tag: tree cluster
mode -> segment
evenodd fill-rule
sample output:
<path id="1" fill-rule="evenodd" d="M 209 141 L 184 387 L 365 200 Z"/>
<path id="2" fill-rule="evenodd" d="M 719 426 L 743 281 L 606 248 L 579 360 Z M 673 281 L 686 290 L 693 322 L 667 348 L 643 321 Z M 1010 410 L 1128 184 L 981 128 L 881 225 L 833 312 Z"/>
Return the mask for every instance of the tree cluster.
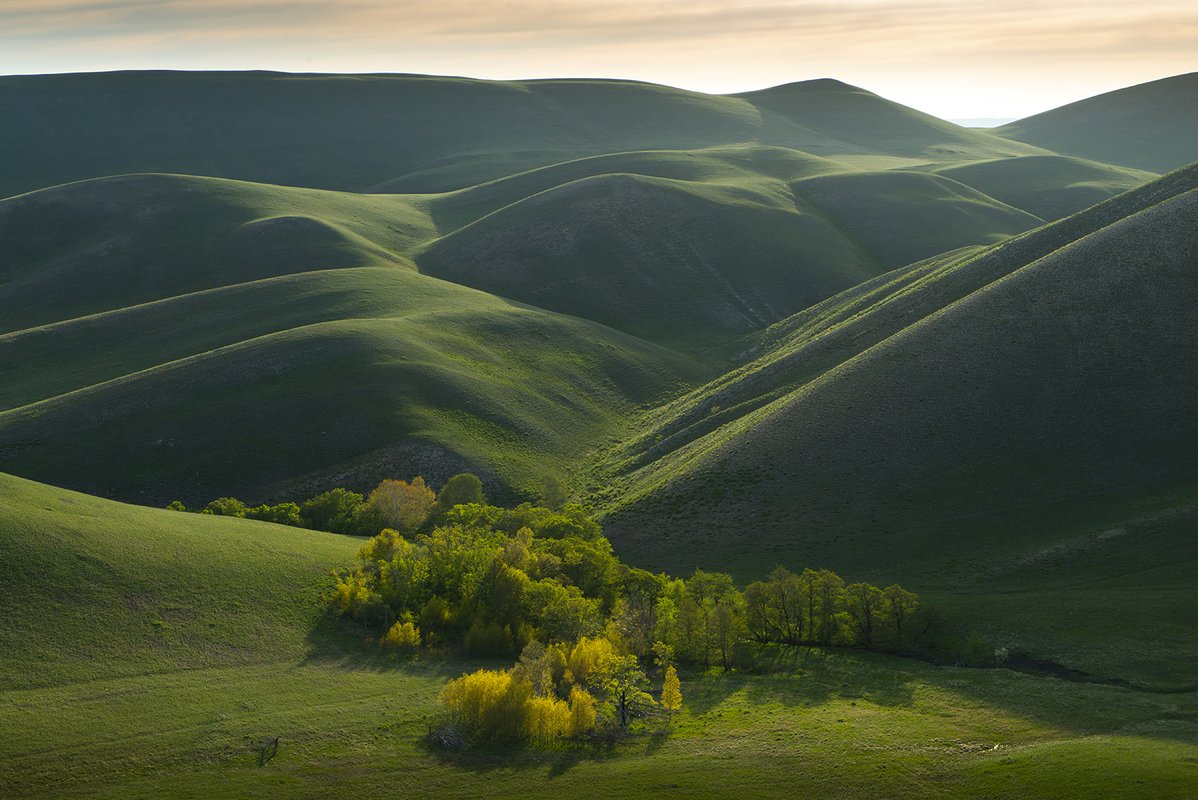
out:
<path id="1" fill-rule="evenodd" d="M 290 501 L 272 505 L 251 506 L 234 497 L 218 497 L 201 508 L 189 509 L 177 499 L 166 507 L 171 510 L 252 519 L 342 534 L 373 536 L 385 527 L 409 533 L 436 522 L 441 514 L 457 505 L 486 502 L 481 480 L 473 474 L 462 473 L 451 477 L 437 493 L 418 476 L 409 481 L 386 479 L 365 496 L 344 488 L 336 488 L 316 495 L 300 503 Z"/>

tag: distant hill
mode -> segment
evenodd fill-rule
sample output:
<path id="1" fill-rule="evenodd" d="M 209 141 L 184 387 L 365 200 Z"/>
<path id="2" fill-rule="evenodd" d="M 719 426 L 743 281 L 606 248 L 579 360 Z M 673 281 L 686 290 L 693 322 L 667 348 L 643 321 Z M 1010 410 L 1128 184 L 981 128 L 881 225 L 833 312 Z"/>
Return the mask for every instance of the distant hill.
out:
<path id="1" fill-rule="evenodd" d="M 675 570 L 718 565 L 749 575 L 775 563 L 830 565 L 866 574 L 896 574 L 929 588 L 982 586 L 998 572 L 1007 590 L 1060 588 L 1043 564 L 1074 557 L 1069 541 L 1087 543 L 1075 569 L 1062 565 L 1078 599 L 1108 582 L 1123 591 L 1161 579 L 1161 596 L 1176 601 L 1182 567 L 1195 559 L 1184 524 L 1171 527 L 1142 552 L 1133 539 L 1086 539 L 1090 535 L 1145 523 L 1161 506 L 1189 508 L 1198 471 L 1198 364 L 1190 345 L 1198 334 L 1194 316 L 1198 166 L 1180 171 L 1052 225 L 982 251 L 961 251 L 882 276 L 782 323 L 763 340 L 761 354 L 744 367 L 660 409 L 638 439 L 610 451 L 596 480 L 608 502 L 608 530 L 628 557 Z M 1100 664 L 1104 657 L 1078 643 L 1074 658 Z M 1132 669 L 1128 652 L 1120 669 Z M 1187 647 L 1198 646 L 1190 629 Z"/>
<path id="2" fill-rule="evenodd" d="M 601 322 L 648 339 L 680 346 L 752 332 L 895 266 L 963 245 L 991 243 L 1041 224 L 1042 220 L 949 179 L 911 172 L 854 172 L 843 164 L 780 148 L 716 148 L 707 150 L 623 154 L 586 159 L 537 170 L 438 200 L 432 207 L 433 218 L 455 217 L 463 209 L 490 213 L 428 245 L 413 256 L 423 272 L 514 299 Z M 529 196 L 498 207 L 526 192 Z"/>
<path id="3" fill-rule="evenodd" d="M 996 199 L 1029 212 L 1049 221 L 1057 220 L 1121 193 L 1142 185 L 1158 177 L 1155 173 L 1063 156 L 1025 156 L 937 167 L 931 171 L 973 187 Z"/>
<path id="4" fill-rule="evenodd" d="M 1067 154 L 1155 172 L 1165 172 L 1198 159 L 1198 138 L 1193 134 L 1198 127 L 1198 76 L 1197 72 L 1154 81 L 1098 95 L 1020 120 L 994 130 L 996 134 Z"/>
<path id="5" fill-rule="evenodd" d="M 960 128 L 835 81 L 812 81 L 741 96 L 715 96 L 629 81 L 571 80 L 503 82 L 407 75 L 300 75 L 258 72 L 120 72 L 0 78 L 0 148 L 9 164 L 0 180 L 0 197 L 82 179 L 136 172 L 184 173 L 346 191 L 433 192 L 464 187 L 535 167 L 589 155 L 642 149 L 680 149 L 755 142 L 805 149 L 817 154 L 924 160 L 948 156 L 980 158 L 1038 152 L 1031 146 Z"/>

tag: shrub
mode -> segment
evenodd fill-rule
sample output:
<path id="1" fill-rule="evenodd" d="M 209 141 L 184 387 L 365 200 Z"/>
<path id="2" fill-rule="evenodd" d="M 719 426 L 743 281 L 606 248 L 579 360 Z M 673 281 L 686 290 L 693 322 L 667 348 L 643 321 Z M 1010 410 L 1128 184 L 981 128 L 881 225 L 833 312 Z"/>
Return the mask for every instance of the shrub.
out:
<path id="1" fill-rule="evenodd" d="M 475 475 L 468 473 L 461 473 L 450 478 L 442 487 L 437 496 L 437 505 L 441 510 L 446 511 L 458 505 L 471 504 L 484 505 L 486 501 L 481 480 Z"/>
<path id="2" fill-rule="evenodd" d="M 214 500 L 210 501 L 200 513 L 204 514 L 237 517 L 245 517 L 249 509 L 246 504 L 236 498 L 228 497 L 221 497 Z"/>
<path id="3" fill-rule="evenodd" d="M 420 646 L 421 640 L 419 629 L 411 622 L 406 621 L 402 622 L 396 622 L 380 640 L 382 646 L 389 649 L 413 651 Z"/>
<path id="4" fill-rule="evenodd" d="M 571 709 L 567 702 L 551 697 L 533 697 L 527 701 L 525 712 L 525 733 L 528 738 L 541 745 L 547 745 L 555 739 L 571 734 L 572 716 Z"/>

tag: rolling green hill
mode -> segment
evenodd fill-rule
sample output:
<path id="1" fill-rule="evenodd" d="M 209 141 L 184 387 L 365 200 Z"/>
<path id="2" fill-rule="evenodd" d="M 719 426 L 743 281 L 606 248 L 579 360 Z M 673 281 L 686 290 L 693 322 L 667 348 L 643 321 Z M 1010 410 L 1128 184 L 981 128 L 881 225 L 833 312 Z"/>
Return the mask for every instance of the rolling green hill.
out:
<path id="1" fill-rule="evenodd" d="M 9 166 L 0 182 L 0 197 L 82 179 L 141 172 L 184 173 L 344 191 L 435 192 L 459 188 L 540 166 L 589 155 L 644 149 L 680 149 L 753 142 L 797 148 L 824 156 L 841 155 L 903 163 L 1035 153 L 1039 148 L 954 126 L 837 81 L 811 81 L 742 96 L 715 96 L 630 81 L 576 80 L 497 82 L 409 75 L 299 75 L 275 73 L 134 72 L 0 77 L 0 111 L 7 123 L 0 131 L 0 146 Z"/>
<path id="2" fill-rule="evenodd" d="M 1061 156 L 1024 156 L 933 168 L 936 174 L 964 183 L 996 199 L 1050 221 L 1063 218 L 1116 195 L 1142 185 L 1159 176 L 1153 173 L 1080 159 Z"/>
<path id="3" fill-rule="evenodd" d="M 550 472 L 567 473 L 577 456 L 620 428 L 629 408 L 656 399 L 680 381 L 701 374 L 687 358 L 596 324 L 539 310 L 419 274 L 401 250 L 436 232 L 415 202 L 392 196 L 358 196 L 177 176 L 129 176 L 64 186 L 0 202 L 1 260 L 8 268 L 0 288 L 6 331 L 0 335 L 0 362 L 9 378 L 0 389 L 0 460 L 12 471 L 107 495 L 161 504 L 176 496 L 190 502 L 230 493 L 254 497 L 305 491 L 343 481 L 364 487 L 391 473 L 445 477 L 466 467 L 480 472 L 499 493 L 534 487 Z"/>
<path id="4" fill-rule="evenodd" d="M 333 584 L 328 572 L 352 559 L 359 542 L 351 538 L 231 518 L 176 513 L 124 505 L 0 474 L 0 620 L 0 683 L 11 690 L 145 674 L 300 659 L 308 652 L 307 640 L 325 612 L 324 594 Z"/>
<path id="5" fill-rule="evenodd" d="M 13 376 L 0 387 L 0 465 L 11 471 L 112 497 L 156 503 L 231 493 L 257 498 L 347 481 L 368 486 L 389 470 L 435 477 L 466 467 L 481 472 L 500 492 L 534 486 L 550 471 L 568 472 L 591 447 L 625 429 L 628 408 L 659 399 L 681 381 L 710 376 L 724 363 L 713 356 L 702 366 L 659 345 L 693 351 L 750 333 L 886 269 L 886 249 L 927 255 L 947 244 L 986 242 L 1032 226 L 1036 220 L 951 181 L 915 173 L 855 174 L 843 165 L 779 148 L 718 148 L 710 151 L 624 154 L 567 163 L 441 196 L 360 195 L 176 175 L 129 175 L 64 185 L 0 201 L 0 364 Z M 837 178 L 878 191 L 868 207 L 835 206 Z M 890 206 L 904 207 L 899 226 L 878 224 Z M 922 204 L 909 203 L 901 187 L 918 185 Z M 512 303 L 514 299 L 574 316 L 565 317 Z"/>
<path id="6" fill-rule="evenodd" d="M 1039 225 L 1042 220 L 951 180 L 912 172 L 856 172 L 841 164 L 778 148 L 720 148 L 697 152 L 641 153 L 600 157 L 549 167 L 449 196 L 433 204 L 433 218 L 460 221 L 462 213 L 489 213 L 435 241 L 414 255 L 421 271 L 493 293 L 600 322 L 649 339 L 680 346 L 749 333 L 895 266 L 966 244 L 990 243 Z M 505 206 L 499 204 L 527 191 L 528 195 Z"/>
<path id="7" fill-rule="evenodd" d="M 884 275 L 780 324 L 765 337 L 756 360 L 654 413 L 640 438 L 609 452 L 597 478 L 607 489 L 610 534 L 629 557 L 672 569 L 715 564 L 749 575 L 773 563 L 826 564 L 871 577 L 885 569 L 924 589 L 999 597 L 974 600 L 996 617 L 1042 590 L 1016 640 L 1090 669 L 1175 683 L 1194 680 L 1192 669 L 1174 658 L 1156 664 L 1137 650 L 1170 640 L 1178 652 L 1196 652 L 1198 635 L 1180 622 L 1196 612 L 1184 589 L 1195 560 L 1186 524 L 1160 521 L 1191 518 L 1198 467 L 1194 451 L 1198 365 L 1192 357 L 1195 245 L 1190 233 L 1198 216 L 1198 171 L 1195 165 L 1075 216 L 988 249 L 955 253 Z M 1137 599 L 1126 617 L 1096 615 L 1112 627 L 1105 636 L 1072 636 L 1063 628 L 1082 606 L 1103 605 L 1117 591 Z M 1126 531 L 1143 531 L 1144 549 Z M 1050 628 L 1062 637 L 1052 644 L 1043 638 Z"/>
<path id="8" fill-rule="evenodd" d="M 1193 134 L 1198 122 L 1198 73 L 1188 73 L 1108 92 L 1002 126 L 993 131 L 998 135 L 1040 146 L 1057 152 L 1155 172 L 1165 172 L 1198 159 L 1198 143 Z"/>

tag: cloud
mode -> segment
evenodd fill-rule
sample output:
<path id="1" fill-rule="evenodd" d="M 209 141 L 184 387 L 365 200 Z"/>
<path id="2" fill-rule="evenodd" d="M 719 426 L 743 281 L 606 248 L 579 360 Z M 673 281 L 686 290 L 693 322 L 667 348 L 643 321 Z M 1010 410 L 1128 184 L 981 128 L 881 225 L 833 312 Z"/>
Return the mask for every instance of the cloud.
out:
<path id="1" fill-rule="evenodd" d="M 1198 37 L 1198 7 L 1190 0 L 1006 0 L 849 0 L 840 3 L 815 0 L 595 0 L 340 0 L 4 0 L 0 5 L 0 71 L 22 72 L 151 67 L 317 69 L 332 71 L 440 72 L 505 78 L 572 75 L 631 77 L 719 91 L 756 87 L 806 77 L 833 75 L 874 87 L 905 87 L 940 76 L 941 87 L 971 75 L 979 86 L 1002 78 L 1027 88 L 1038 71 L 1079 92 L 1105 82 L 1107 88 L 1193 69 L 1193 43 Z"/>

